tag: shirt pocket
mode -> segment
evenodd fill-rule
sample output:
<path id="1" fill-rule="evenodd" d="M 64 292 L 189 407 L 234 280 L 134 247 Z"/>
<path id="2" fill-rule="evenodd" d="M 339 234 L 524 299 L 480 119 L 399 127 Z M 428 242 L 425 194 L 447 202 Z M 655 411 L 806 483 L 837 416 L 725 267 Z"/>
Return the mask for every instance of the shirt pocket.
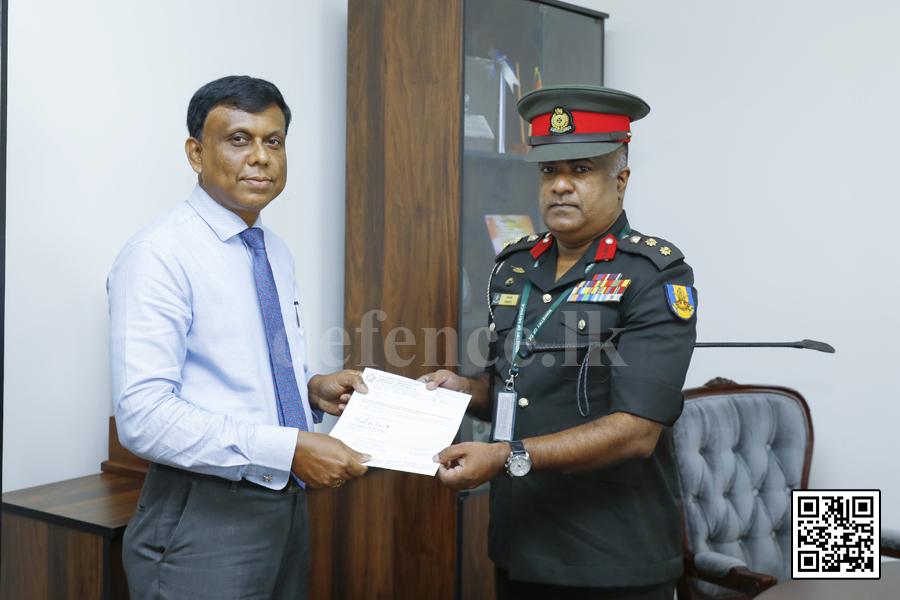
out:
<path id="1" fill-rule="evenodd" d="M 283 303 L 283 316 L 285 329 L 298 382 L 299 385 L 304 374 L 304 369 L 307 363 L 307 352 L 305 334 L 305 330 L 302 317 L 302 312 L 299 301 L 296 297 L 291 296 L 289 302 Z"/>
<path id="2" fill-rule="evenodd" d="M 611 330 L 615 325 L 618 312 L 617 307 L 597 305 L 578 305 L 574 303 L 565 305 L 556 317 L 559 329 L 563 335 L 563 343 L 578 345 L 574 348 L 556 353 L 554 366 L 561 379 L 573 381 L 578 380 L 582 367 L 587 369 L 586 379 L 591 382 L 607 382 L 611 375 L 611 362 L 608 351 L 599 345 L 611 337 Z M 593 345 L 588 353 L 588 344 Z M 587 358 L 588 364 L 583 364 Z"/>

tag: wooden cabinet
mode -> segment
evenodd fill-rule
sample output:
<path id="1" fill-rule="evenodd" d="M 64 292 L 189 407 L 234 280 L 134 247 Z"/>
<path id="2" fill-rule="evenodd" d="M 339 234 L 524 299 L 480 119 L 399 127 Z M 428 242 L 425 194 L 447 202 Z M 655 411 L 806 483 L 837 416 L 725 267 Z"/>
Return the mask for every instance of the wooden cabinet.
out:
<path id="1" fill-rule="evenodd" d="M 484 293 L 493 256 L 485 215 L 494 213 L 532 215 L 537 229 L 537 167 L 522 162 L 524 126 L 514 111 L 519 90 L 503 89 L 501 56 L 515 70 L 526 92 L 538 84 L 603 83 L 603 15 L 560 3 L 525 0 L 350 0 L 348 30 L 345 299 L 345 328 L 351 339 L 348 367 L 372 366 L 414 378 L 444 366 L 474 375 L 468 349 L 472 331 L 488 324 Z M 493 598 L 493 566 L 486 557 L 487 495 L 457 495 L 441 487 L 436 479 L 381 470 L 330 493 L 320 508 L 309 503 L 313 529 L 313 598 L 435 599 L 439 600 Z M 466 117 L 482 111 L 494 141 L 466 135 Z M 474 439 L 477 423 L 465 421 L 460 439 Z M 474 77 L 481 64 L 484 81 L 477 91 Z"/>

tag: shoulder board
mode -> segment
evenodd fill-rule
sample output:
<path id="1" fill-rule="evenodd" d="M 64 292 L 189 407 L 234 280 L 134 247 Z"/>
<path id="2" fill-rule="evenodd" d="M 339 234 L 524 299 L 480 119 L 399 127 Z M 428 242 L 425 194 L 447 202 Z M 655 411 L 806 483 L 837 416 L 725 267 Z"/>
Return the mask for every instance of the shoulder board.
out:
<path id="1" fill-rule="evenodd" d="M 525 236 L 518 238 L 504 246 L 495 258 L 495 262 L 499 262 L 514 253 L 524 250 L 530 250 L 541 241 L 547 232 L 537 235 Z"/>
<path id="2" fill-rule="evenodd" d="M 661 271 L 684 259 L 683 253 L 673 244 L 661 238 L 644 235 L 632 229 L 629 236 L 618 241 L 618 250 L 631 254 L 641 255 L 651 260 L 657 268 Z"/>

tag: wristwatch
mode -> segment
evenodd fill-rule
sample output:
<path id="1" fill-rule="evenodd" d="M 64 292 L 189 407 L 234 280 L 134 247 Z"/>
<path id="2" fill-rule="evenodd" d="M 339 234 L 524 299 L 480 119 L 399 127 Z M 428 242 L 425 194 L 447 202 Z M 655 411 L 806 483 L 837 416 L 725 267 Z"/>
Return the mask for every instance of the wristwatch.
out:
<path id="1" fill-rule="evenodd" d="M 532 461 L 529 454 L 525 449 L 523 442 L 519 441 L 510 441 L 511 452 L 505 464 L 507 472 L 511 477 L 521 477 L 526 475 L 530 472 L 532 465 Z"/>

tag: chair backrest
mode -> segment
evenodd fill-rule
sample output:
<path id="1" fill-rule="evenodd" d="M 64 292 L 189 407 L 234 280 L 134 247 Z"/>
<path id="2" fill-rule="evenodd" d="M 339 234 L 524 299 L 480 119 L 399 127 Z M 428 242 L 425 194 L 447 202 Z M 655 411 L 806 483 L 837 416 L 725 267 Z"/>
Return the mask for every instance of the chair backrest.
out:
<path id="1" fill-rule="evenodd" d="M 684 511 L 686 556 L 690 559 L 700 552 L 718 552 L 744 561 L 752 571 L 773 575 L 781 582 L 791 577 L 791 490 L 807 488 L 813 443 L 813 431 L 808 406 L 800 394 L 787 388 L 736 384 L 728 380 L 716 379 L 701 388 L 685 390 L 685 409 L 673 428 Z M 703 596 L 716 599 L 737 596 L 736 592 L 693 578 L 692 587 Z"/>

